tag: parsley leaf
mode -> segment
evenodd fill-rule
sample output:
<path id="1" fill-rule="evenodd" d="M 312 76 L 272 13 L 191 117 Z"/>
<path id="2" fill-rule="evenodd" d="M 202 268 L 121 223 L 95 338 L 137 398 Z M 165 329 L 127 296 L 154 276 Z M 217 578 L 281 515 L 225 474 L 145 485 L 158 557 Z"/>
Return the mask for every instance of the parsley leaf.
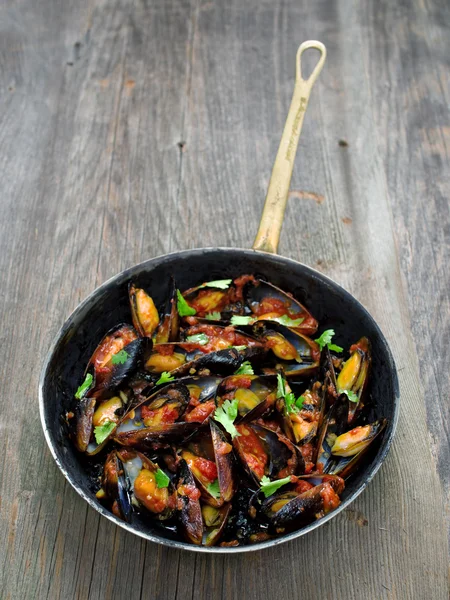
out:
<path id="1" fill-rule="evenodd" d="M 232 281 L 232 279 L 225 279 L 223 280 L 219 280 L 207 282 L 198 287 L 200 288 L 211 287 L 211 288 L 222 289 L 222 290 L 227 289 L 230 285 Z"/>
<path id="2" fill-rule="evenodd" d="M 319 346 L 321 351 L 326 345 L 331 350 L 338 352 L 342 352 L 344 348 L 331 343 L 332 338 L 335 334 L 335 332 L 332 328 L 323 332 L 320 337 L 314 340 Z"/>
<path id="3" fill-rule="evenodd" d="M 213 483 L 209 484 L 206 488 L 210 495 L 216 499 L 219 499 L 221 495 L 220 493 L 220 489 L 218 479 L 216 479 Z"/>
<path id="4" fill-rule="evenodd" d="M 298 327 L 304 320 L 304 318 L 292 319 L 286 315 L 281 315 L 283 316 L 269 319 L 271 321 L 275 321 L 285 326 L 290 327 Z"/>
<path id="5" fill-rule="evenodd" d="M 208 320 L 213 320 L 217 321 L 221 320 L 221 313 L 217 311 L 218 312 L 214 311 L 207 314 L 206 314 L 204 318 Z"/>
<path id="6" fill-rule="evenodd" d="M 284 400 L 286 413 L 297 413 L 302 407 L 305 399 L 303 395 L 296 399 L 294 393 L 286 391 L 286 382 L 279 373 L 277 376 L 277 398 L 283 398 Z"/>
<path id="7" fill-rule="evenodd" d="M 230 323 L 235 326 L 244 325 L 252 325 L 256 320 L 254 317 L 246 316 L 233 315 L 231 318 Z"/>
<path id="8" fill-rule="evenodd" d="M 286 394 L 284 398 L 285 402 L 285 406 L 287 413 L 295 413 L 299 410 L 296 405 L 296 401 L 294 393 L 290 392 Z"/>
<path id="9" fill-rule="evenodd" d="M 104 423 L 94 428 L 94 434 L 96 442 L 98 445 L 102 444 L 105 440 L 116 427 L 116 423 L 112 421 L 105 421 Z"/>
<path id="10" fill-rule="evenodd" d="M 158 468 L 158 469 L 155 474 L 156 483 L 158 488 L 167 488 L 170 481 L 170 479 L 162 469 Z"/>
<path id="11" fill-rule="evenodd" d="M 277 398 L 284 398 L 286 394 L 285 381 L 281 375 L 282 374 L 278 374 L 277 377 Z"/>
<path id="12" fill-rule="evenodd" d="M 240 435 L 235 426 L 234 425 L 234 420 L 236 419 L 238 412 L 238 400 L 226 400 L 221 406 L 217 408 L 213 416 L 214 419 L 222 424 L 226 431 L 231 435 L 232 439 Z"/>
<path id="13" fill-rule="evenodd" d="M 244 361 L 241 365 L 236 371 L 235 374 L 238 375 L 254 375 L 254 371 L 252 366 L 250 362 L 248 361 Z"/>
<path id="14" fill-rule="evenodd" d="M 122 364 L 124 364 L 127 360 L 129 357 L 129 355 L 124 348 L 117 353 L 113 355 L 111 360 L 113 365 Z"/>
<path id="15" fill-rule="evenodd" d="M 169 372 L 165 371 L 163 372 L 162 372 L 160 377 L 156 383 L 156 385 L 159 385 L 171 382 L 175 380 L 175 377 L 171 375 L 170 374 Z"/>
<path id="16" fill-rule="evenodd" d="M 93 375 L 90 373 L 88 373 L 85 378 L 84 382 L 79 386 L 75 394 L 75 398 L 79 400 L 81 400 L 83 397 L 87 392 L 91 386 L 93 381 Z"/>
<path id="17" fill-rule="evenodd" d="M 209 339 L 207 335 L 203 333 L 199 333 L 199 334 L 192 335 L 187 337 L 186 340 L 187 342 L 192 343 L 198 344 L 203 346 L 209 343 Z"/>
<path id="18" fill-rule="evenodd" d="M 347 395 L 348 398 L 350 402 L 357 403 L 358 403 L 359 399 L 357 395 L 357 394 L 350 390 L 339 390 L 340 393 Z"/>
<path id="19" fill-rule="evenodd" d="M 306 400 L 305 396 L 302 395 L 296 400 L 295 405 L 299 410 L 301 410 L 303 406 L 303 405 Z"/>
<path id="20" fill-rule="evenodd" d="M 280 479 L 272 481 L 266 476 L 263 476 L 261 480 L 261 485 L 260 489 L 263 493 L 266 498 L 273 494 L 275 492 L 281 487 L 291 481 L 291 477 L 290 476 Z"/>
<path id="21" fill-rule="evenodd" d="M 177 288 L 177 306 L 178 312 L 181 317 L 187 316 L 191 316 L 196 314 L 196 310 L 194 308 L 190 307 L 186 300 L 184 298 L 180 291 Z"/>

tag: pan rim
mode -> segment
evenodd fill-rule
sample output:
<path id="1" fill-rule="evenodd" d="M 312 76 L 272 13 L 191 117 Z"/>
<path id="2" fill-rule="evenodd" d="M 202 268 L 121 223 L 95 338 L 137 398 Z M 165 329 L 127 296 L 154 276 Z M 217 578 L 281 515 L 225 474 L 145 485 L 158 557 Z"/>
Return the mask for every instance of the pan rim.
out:
<path id="1" fill-rule="evenodd" d="M 323 525 L 341 512 L 348 506 L 363 492 L 379 470 L 389 452 L 398 424 L 400 405 L 400 395 L 397 368 L 389 345 L 379 325 L 361 302 L 337 282 L 317 270 L 294 259 L 254 249 L 230 247 L 209 247 L 182 250 L 156 256 L 136 264 L 121 271 L 98 286 L 74 308 L 55 335 L 43 361 L 39 381 L 39 413 L 44 436 L 51 453 L 59 469 L 75 491 L 97 512 L 125 530 L 146 540 L 169 547 L 187 551 L 211 554 L 221 554 L 253 552 L 282 544 L 305 535 Z M 376 456 L 376 461 L 367 474 L 364 482 L 336 509 L 321 519 L 317 520 L 303 528 L 281 537 L 246 546 L 230 547 L 213 547 L 199 546 L 180 541 L 166 539 L 153 534 L 140 531 L 116 517 L 101 505 L 80 486 L 74 482 L 59 458 L 50 435 L 50 429 L 46 424 L 44 386 L 49 365 L 61 338 L 66 332 L 76 314 L 84 308 L 98 291 L 106 288 L 116 281 L 143 267 L 148 263 L 158 262 L 172 257 L 217 252 L 237 252 L 249 255 L 256 254 L 263 255 L 272 261 L 277 259 L 281 262 L 303 267 L 318 281 L 338 288 L 339 292 L 353 301 L 372 323 L 386 351 L 392 375 L 394 412 L 391 429 L 385 438 Z"/>

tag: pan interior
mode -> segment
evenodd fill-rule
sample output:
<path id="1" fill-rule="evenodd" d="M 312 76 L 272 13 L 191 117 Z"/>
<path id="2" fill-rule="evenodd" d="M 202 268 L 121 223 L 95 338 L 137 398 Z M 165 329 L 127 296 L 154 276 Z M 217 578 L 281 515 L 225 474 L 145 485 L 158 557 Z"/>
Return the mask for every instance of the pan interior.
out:
<path id="1" fill-rule="evenodd" d="M 149 260 L 119 274 L 94 291 L 73 313 L 63 326 L 50 350 L 42 371 L 40 387 L 41 415 L 47 440 L 58 465 L 74 487 L 91 505 L 117 523 L 149 539 L 193 550 L 199 549 L 180 541 L 168 531 L 159 529 L 151 523 L 137 523 L 132 526 L 125 525 L 103 508 L 97 501 L 94 493 L 96 472 L 87 473 L 85 460 L 77 453 L 69 440 L 62 415 L 68 410 L 72 395 L 82 379 L 85 367 L 92 353 L 105 332 L 120 322 L 131 323 L 127 287 L 130 280 L 148 290 L 157 305 L 163 304 L 166 298 L 169 274 L 173 274 L 179 288 L 183 290 L 205 281 L 235 277 L 247 273 L 263 276 L 279 287 L 291 293 L 305 305 L 319 321 L 320 330 L 335 328 L 337 343 L 346 349 L 365 334 L 372 340 L 373 362 L 369 392 L 373 401 L 374 416 L 390 420 L 376 451 L 369 455 L 363 467 L 348 481 L 342 497 L 341 509 L 347 505 L 365 486 L 375 473 L 387 453 L 394 432 L 398 409 L 398 382 L 394 363 L 388 346 L 378 326 L 366 310 L 345 290 L 324 276 L 300 263 L 274 255 L 249 250 L 229 249 L 201 249 L 175 253 Z M 276 540 L 277 543 L 296 537 L 322 523 L 323 519 L 299 531 Z M 239 548 L 207 548 L 207 552 L 220 551 L 239 551 Z M 274 541 L 269 541 L 249 548 L 271 545 Z"/>

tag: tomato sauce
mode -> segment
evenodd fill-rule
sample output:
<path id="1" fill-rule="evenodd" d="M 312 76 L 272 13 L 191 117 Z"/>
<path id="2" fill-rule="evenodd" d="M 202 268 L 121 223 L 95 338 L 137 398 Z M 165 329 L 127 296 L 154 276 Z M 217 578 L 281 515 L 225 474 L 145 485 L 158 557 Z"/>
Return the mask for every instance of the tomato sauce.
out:
<path id="1" fill-rule="evenodd" d="M 305 480 L 303 480 L 299 479 L 296 485 L 295 490 L 297 493 L 302 494 L 314 487 L 312 484 Z"/>
<path id="2" fill-rule="evenodd" d="M 196 422 L 203 423 L 208 416 L 216 409 L 214 400 L 212 400 L 198 405 L 185 415 L 184 420 L 187 422 Z"/>
<path id="3" fill-rule="evenodd" d="M 268 457 L 258 436 L 249 428 L 244 425 L 237 425 L 236 428 L 241 436 L 235 438 L 240 450 L 243 455 L 248 466 L 259 480 L 264 476 L 266 466 L 268 461 Z"/>
<path id="4" fill-rule="evenodd" d="M 144 421 L 144 425 L 147 427 L 154 425 L 173 423 L 176 421 L 179 415 L 179 410 L 169 404 L 167 404 L 162 407 L 156 410 L 152 410 L 145 406 L 141 406 L 141 417 Z"/>
<path id="5" fill-rule="evenodd" d="M 201 493 L 195 485 L 182 485 L 178 488 L 177 492 L 179 496 L 185 496 L 192 500 L 196 501 L 200 499 Z"/>
<path id="6" fill-rule="evenodd" d="M 340 504 L 340 499 L 334 490 L 330 483 L 324 483 L 322 487 L 320 494 L 322 498 L 323 502 L 323 510 L 325 514 L 337 508 Z"/>

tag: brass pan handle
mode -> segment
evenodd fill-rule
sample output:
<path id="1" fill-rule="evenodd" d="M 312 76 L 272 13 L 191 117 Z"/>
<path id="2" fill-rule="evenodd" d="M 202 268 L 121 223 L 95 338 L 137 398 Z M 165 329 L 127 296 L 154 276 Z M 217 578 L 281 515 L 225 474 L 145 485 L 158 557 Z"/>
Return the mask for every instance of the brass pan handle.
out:
<path id="1" fill-rule="evenodd" d="M 321 42 L 312 40 L 302 43 L 297 51 L 296 62 L 296 80 L 292 99 L 278 151 L 273 168 L 269 184 L 259 228 L 253 245 L 253 249 L 272 253 L 276 253 L 279 241 L 290 185 L 295 158 L 305 113 L 308 103 L 311 90 L 323 66 L 326 56 L 326 48 Z M 302 53 L 311 48 L 320 51 L 320 57 L 310 76 L 306 81 L 302 76 L 301 61 Z"/>

